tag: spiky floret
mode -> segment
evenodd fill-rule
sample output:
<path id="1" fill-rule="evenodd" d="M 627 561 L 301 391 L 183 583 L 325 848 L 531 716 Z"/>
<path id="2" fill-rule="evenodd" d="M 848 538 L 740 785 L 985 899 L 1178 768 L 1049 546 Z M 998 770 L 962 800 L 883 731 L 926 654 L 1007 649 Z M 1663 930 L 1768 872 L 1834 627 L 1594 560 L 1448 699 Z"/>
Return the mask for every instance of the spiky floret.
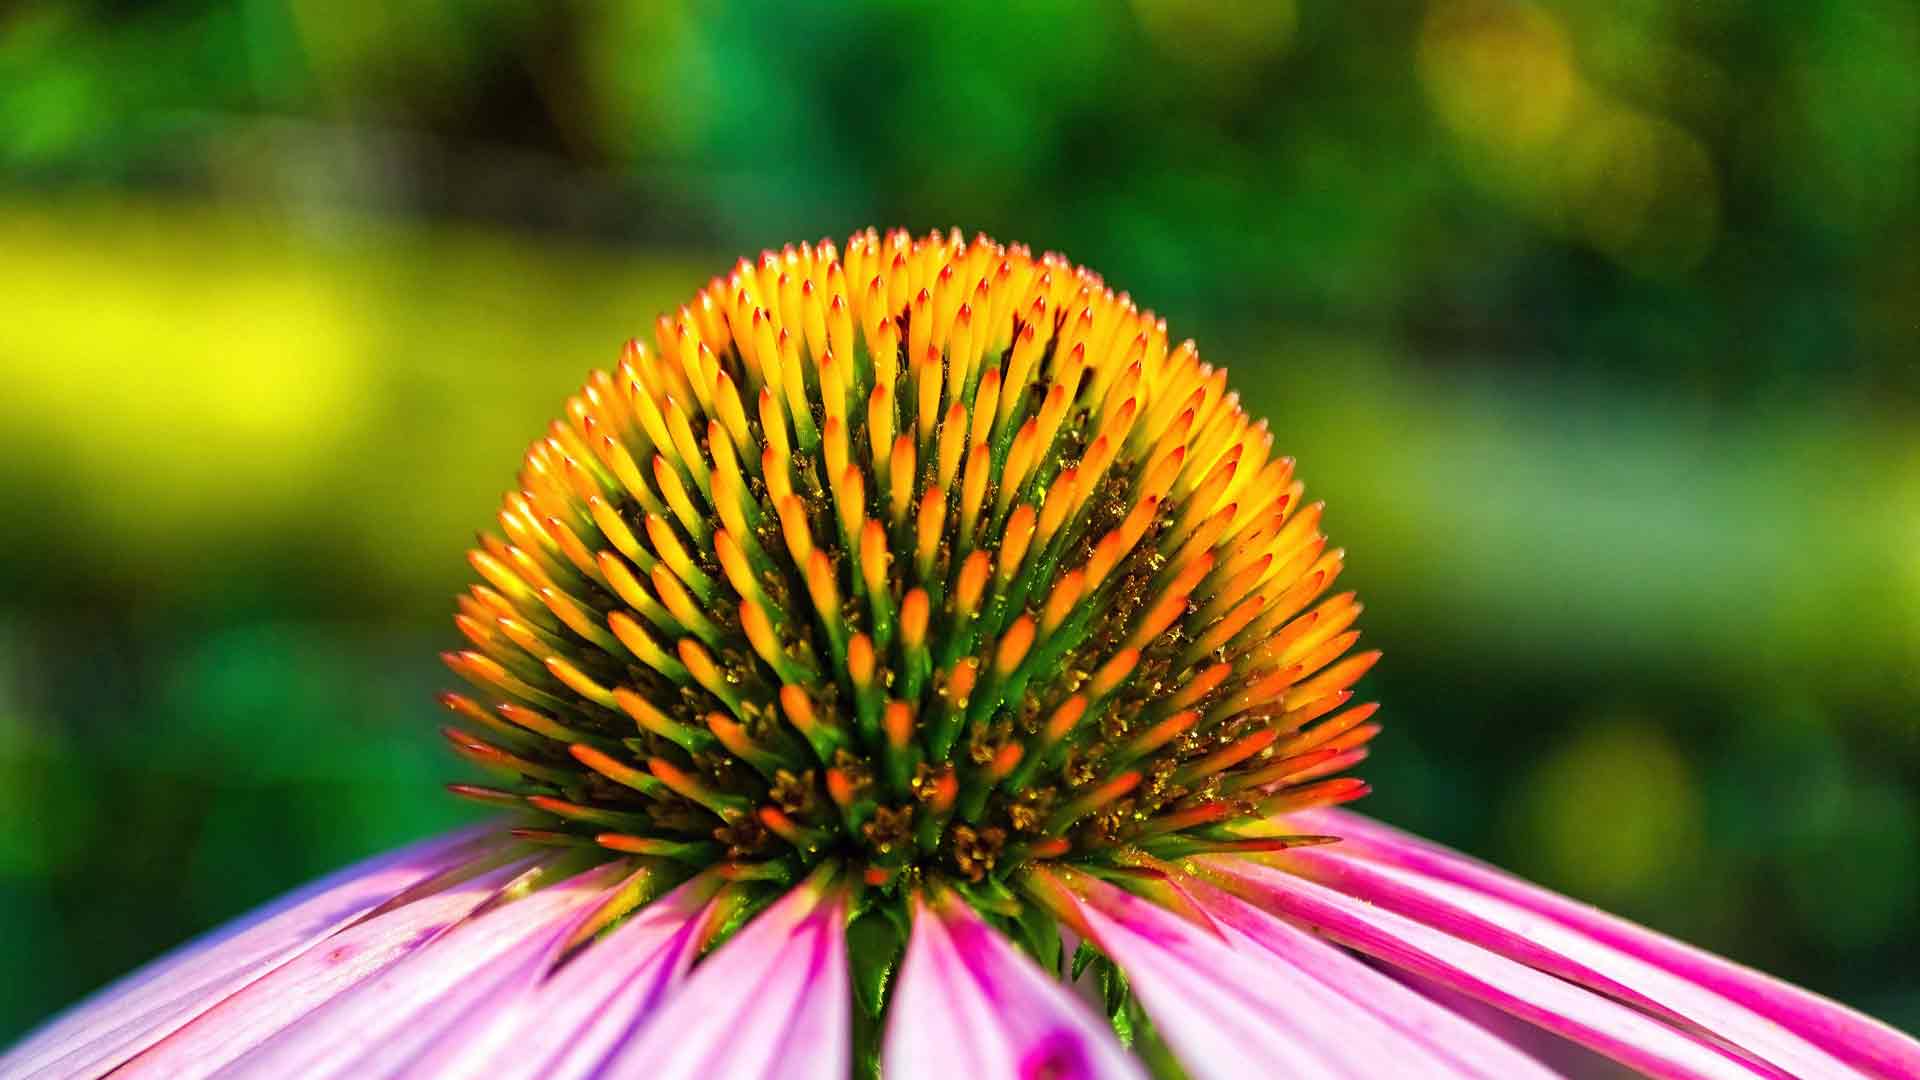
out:
<path id="1" fill-rule="evenodd" d="M 460 599 L 456 623 L 472 647 L 445 657 L 491 704 L 449 693 L 454 748 L 510 785 L 453 790 L 538 815 L 522 835 L 786 881 L 829 859 L 856 866 L 873 887 L 938 876 L 980 898 L 1021 867 L 1051 859 L 1086 864 L 1285 846 L 1321 838 L 1249 836 L 1239 826 L 1288 809 L 1357 798 L 1365 784 L 1334 775 L 1364 756 L 1373 706 L 1345 707 L 1376 653 L 1349 655 L 1361 606 L 1349 592 L 1322 599 L 1342 567 L 1286 458 L 1190 341 L 1170 348 L 1165 323 L 1066 259 L 976 237 L 866 232 L 851 237 L 843 260 L 829 240 L 746 259 L 655 325 L 655 349 L 630 341 L 614 373 L 596 372 L 526 456 L 518 484 L 470 560 L 483 581 Z"/>

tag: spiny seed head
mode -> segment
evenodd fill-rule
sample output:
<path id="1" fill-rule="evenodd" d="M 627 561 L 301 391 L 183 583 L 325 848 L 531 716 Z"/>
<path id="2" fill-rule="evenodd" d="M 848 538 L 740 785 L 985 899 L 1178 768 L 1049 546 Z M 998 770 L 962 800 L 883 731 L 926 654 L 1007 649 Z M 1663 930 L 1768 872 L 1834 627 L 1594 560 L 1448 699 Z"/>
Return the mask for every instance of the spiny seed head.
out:
<path id="1" fill-rule="evenodd" d="M 470 559 L 481 580 L 460 598 L 456 623 L 471 645 L 445 659 L 487 702 L 449 693 L 452 746 L 506 786 L 454 785 L 456 793 L 528 813 L 524 837 L 788 878 L 825 859 L 851 861 L 880 887 L 929 875 L 978 884 L 1039 860 L 1097 862 L 1276 846 L 1315 838 L 1249 837 L 1241 827 L 1274 813 L 1363 795 L 1363 782 L 1331 776 L 1364 756 L 1373 706 L 1345 707 L 1376 653 L 1349 655 L 1360 607 L 1351 593 L 1323 598 L 1343 565 L 1286 459 L 1190 341 L 1170 348 L 1165 323 L 1066 258 L 976 236 L 865 231 L 839 252 L 829 240 L 746 259 L 655 324 L 653 347 L 629 341 L 614 372 L 597 371 L 527 454 L 516 486 Z"/>

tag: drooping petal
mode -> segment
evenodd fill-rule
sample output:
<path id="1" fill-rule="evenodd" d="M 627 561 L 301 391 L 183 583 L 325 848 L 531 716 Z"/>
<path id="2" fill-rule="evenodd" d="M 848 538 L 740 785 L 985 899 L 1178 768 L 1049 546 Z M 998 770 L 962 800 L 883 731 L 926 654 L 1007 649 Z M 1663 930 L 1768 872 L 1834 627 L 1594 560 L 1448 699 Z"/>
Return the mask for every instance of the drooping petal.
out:
<path id="1" fill-rule="evenodd" d="M 1274 953 L 1256 957 L 1235 948 L 1224 936 L 1152 902 L 1084 874 L 1038 872 L 1030 878 L 1034 893 L 1124 969 L 1132 989 L 1183 1066 L 1194 1076 L 1225 1080 L 1250 1076 L 1371 1077 L 1390 1075 L 1461 1076 L 1447 1060 Z"/>
<path id="2" fill-rule="evenodd" d="M 1551 1077 L 1558 1074 L 1512 1045 L 1462 1016 L 1364 963 L 1351 954 L 1224 891 L 1197 880 L 1185 880 L 1179 886 L 1227 931 L 1229 941 L 1257 956 L 1270 953 L 1310 974 L 1448 1060 L 1461 1075 L 1496 1080 Z"/>
<path id="3" fill-rule="evenodd" d="M 0 1075 L 24 1078 L 103 1074 L 173 1033 L 207 1009 L 408 888 L 460 865 L 487 847 L 491 828 L 472 828 L 433 838 L 346 868 L 180 948 L 81 1002 L 0 1057 Z"/>
<path id="4" fill-rule="evenodd" d="M 1022 1080 L 1036 1075 L 1071 1080 L 1145 1077 L 1140 1065 L 1120 1045 L 1107 1024 L 950 893 L 933 903 L 916 900 L 911 940 L 893 995 L 883 1058 L 886 1075 L 937 1080 Z"/>
<path id="5" fill-rule="evenodd" d="M 792 889 L 711 954 L 619 1050 L 599 1075 L 657 1080 L 705 1080 L 712 1077 L 844 1080 L 851 1068 L 850 988 L 845 940 L 846 898 L 844 890 L 819 875 Z"/>
<path id="6" fill-rule="evenodd" d="M 539 1077 L 543 1080 L 571 1080 L 592 1075 L 647 1016 L 684 978 L 696 956 L 703 931 L 713 913 L 714 894 L 721 881 L 714 875 L 701 875 L 641 909 L 553 971 L 559 953 L 577 934 L 576 925 L 554 935 L 518 984 L 486 997 L 479 1006 L 445 1025 L 429 1047 L 407 1066 L 410 1076 L 485 1076 L 492 1080 Z"/>
<path id="7" fill-rule="evenodd" d="M 128 1077 L 176 1078 L 209 1075 L 217 1068 L 223 1076 L 323 1078 L 333 1076 L 376 1077 L 398 1073 L 435 1029 L 426 1017 L 456 1015 L 518 970 L 546 944 L 546 938 L 615 882 L 625 867 L 610 863 L 448 924 L 420 926 L 424 942 L 349 987 L 299 1011 L 296 1018 L 261 1037 L 249 1021 L 255 1013 L 274 1014 L 276 996 L 304 994 L 309 980 L 300 978 L 283 987 L 264 979 L 129 1065 Z M 432 903 L 429 897 L 379 917 L 405 916 Z M 252 1036 L 245 1046 L 221 1037 L 238 1029 Z M 330 940 L 313 949 L 322 962 L 335 946 Z"/>
<path id="8" fill-rule="evenodd" d="M 1416 991 L 1423 999 L 1485 1030 L 1563 1076 L 1578 1078 L 1622 1076 L 1628 1071 L 1598 1052 L 1549 1031 L 1486 1002 L 1401 969 L 1382 966 L 1376 969 L 1396 983 Z"/>
<path id="9" fill-rule="evenodd" d="M 1289 825 L 1343 836 L 1339 852 L 1383 863 L 1432 879 L 1452 884 L 1542 916 L 1614 950 L 1640 960 L 1774 1022 L 1849 1064 L 1886 1078 L 1920 1077 L 1920 1043 L 1887 1025 L 1829 999 L 1539 887 L 1480 862 L 1349 812 L 1319 809 L 1288 816 Z"/>
<path id="10" fill-rule="evenodd" d="M 1675 1020 L 1697 1026 L 1796 1076 L 1856 1077 L 1861 1075 L 1824 1051 L 1768 1019 L 1658 967 L 1588 938 L 1563 924 L 1486 894 L 1389 866 L 1331 852 L 1318 852 L 1287 862 L 1307 876 L 1533 966 Z"/>
<path id="11" fill-rule="evenodd" d="M 1785 1078 L 1786 1074 L 1775 1068 L 1748 1061 L 1702 1039 L 1676 1029 L 1647 1014 L 1409 918 L 1291 874 L 1234 857 L 1206 857 L 1197 864 L 1218 875 L 1234 890 L 1270 912 L 1306 924 L 1344 946 L 1483 1000 L 1652 1076 L 1741 1080 L 1756 1076 Z"/>

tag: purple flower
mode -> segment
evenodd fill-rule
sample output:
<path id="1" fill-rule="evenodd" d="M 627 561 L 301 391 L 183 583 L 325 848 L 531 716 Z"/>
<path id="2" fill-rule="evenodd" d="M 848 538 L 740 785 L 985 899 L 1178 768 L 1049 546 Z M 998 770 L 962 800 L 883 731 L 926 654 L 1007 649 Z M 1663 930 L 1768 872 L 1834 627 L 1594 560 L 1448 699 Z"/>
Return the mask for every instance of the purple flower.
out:
<path id="1" fill-rule="evenodd" d="M 382 856 L 328 878 L 109 987 L 0 1056 L 0 1077 L 932 1077 L 1543 1077 L 1577 1047 L 1657 1077 L 1920 1077 L 1920 1043 L 1853 1011 L 1335 807 L 1367 791 L 1347 770 L 1380 728 L 1350 691 L 1378 654 L 1351 654 L 1360 606 L 1351 593 L 1323 597 L 1341 567 L 1286 460 L 1190 343 L 1169 349 L 1164 323 L 1068 261 L 978 239 L 866 232 L 839 254 L 829 242 L 745 260 L 656 327 L 658 353 L 630 344 L 615 375 L 596 373 L 527 458 L 455 621 L 473 647 L 447 659 L 490 703 L 447 694 L 454 750 L 503 781 L 452 789 L 517 816 Z"/>

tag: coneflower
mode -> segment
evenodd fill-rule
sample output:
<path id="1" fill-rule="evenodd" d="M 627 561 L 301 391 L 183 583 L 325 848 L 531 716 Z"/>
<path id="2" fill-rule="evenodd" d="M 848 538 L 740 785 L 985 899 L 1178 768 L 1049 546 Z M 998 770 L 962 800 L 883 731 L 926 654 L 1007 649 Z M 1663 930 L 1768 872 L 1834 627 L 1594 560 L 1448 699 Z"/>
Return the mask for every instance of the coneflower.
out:
<path id="1" fill-rule="evenodd" d="M 1340 810 L 1367 787 L 1347 775 L 1379 728 L 1350 690 L 1378 655 L 1354 652 L 1360 603 L 1331 589 L 1342 566 L 1287 459 L 1190 342 L 1171 346 L 1164 322 L 1068 260 L 976 237 L 869 232 L 740 261 L 589 381 L 527 455 L 454 619 L 471 646 L 446 658 L 479 695 L 446 694 L 453 750 L 498 779 L 452 789 L 514 816 L 351 867 L 104 990 L 0 1058 L 0 1076 L 749 1077 L 1532 1076 L 1550 1071 L 1482 1022 L 1496 1010 L 1654 1076 L 1920 1077 L 1920 1044 L 1862 1015 Z"/>

